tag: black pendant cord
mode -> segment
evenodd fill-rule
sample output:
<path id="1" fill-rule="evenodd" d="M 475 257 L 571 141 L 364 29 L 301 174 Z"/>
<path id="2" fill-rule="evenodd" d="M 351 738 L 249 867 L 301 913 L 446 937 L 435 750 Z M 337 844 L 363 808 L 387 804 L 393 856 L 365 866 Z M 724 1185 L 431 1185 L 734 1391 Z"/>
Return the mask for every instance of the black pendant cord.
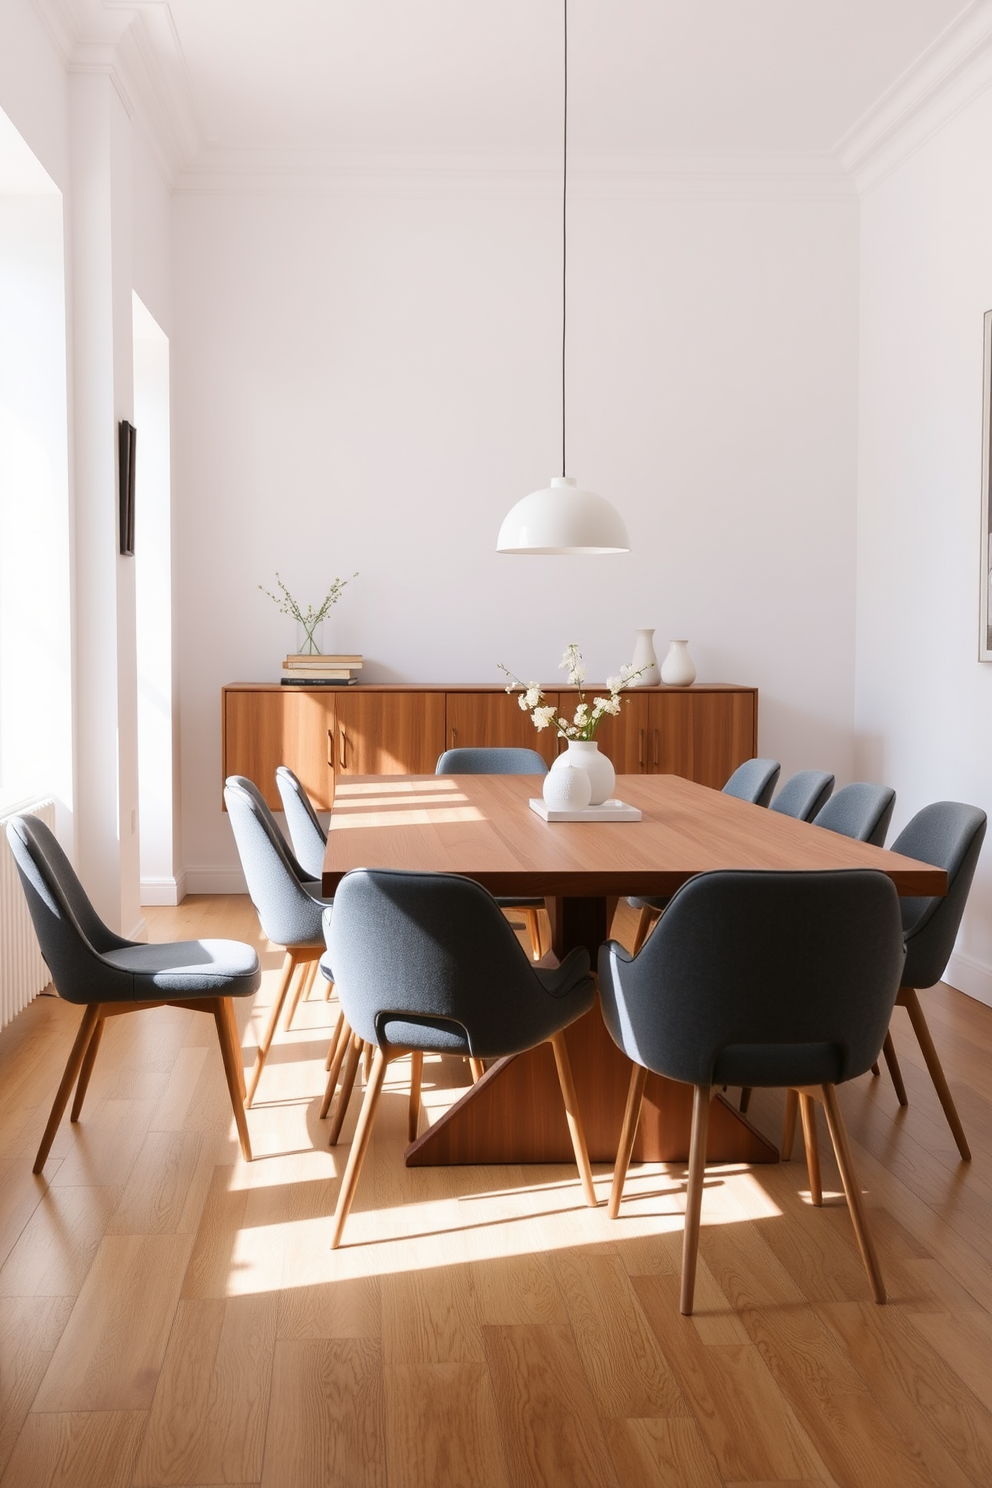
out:
<path id="1" fill-rule="evenodd" d="M 562 232 L 562 477 L 566 476 L 566 379 L 565 375 L 566 355 L 566 321 L 567 298 L 566 290 L 567 268 L 567 128 L 568 104 L 568 0 L 563 0 L 564 22 L 563 147 Z"/>

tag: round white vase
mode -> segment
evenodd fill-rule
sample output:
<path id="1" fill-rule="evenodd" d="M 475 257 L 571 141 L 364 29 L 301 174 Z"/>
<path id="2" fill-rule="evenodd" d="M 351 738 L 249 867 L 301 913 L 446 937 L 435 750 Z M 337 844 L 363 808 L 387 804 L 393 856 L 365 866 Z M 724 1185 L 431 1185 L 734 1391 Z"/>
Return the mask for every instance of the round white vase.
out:
<path id="1" fill-rule="evenodd" d="M 559 758 L 565 763 L 558 768 L 552 768 L 544 778 L 542 789 L 543 798 L 548 807 L 555 810 L 581 810 L 590 804 L 592 789 L 590 778 L 586 770 L 575 765 L 566 753 Z"/>
<path id="2" fill-rule="evenodd" d="M 640 673 L 630 681 L 630 687 L 649 686 L 656 686 L 661 679 L 653 642 L 654 629 L 637 629 L 635 633 L 635 642 L 632 660 L 632 664 Z"/>
<path id="3" fill-rule="evenodd" d="M 570 740 L 566 751 L 557 757 L 552 766 L 552 771 L 560 771 L 570 768 L 576 768 L 587 773 L 591 786 L 590 805 L 598 805 L 610 798 L 614 789 L 616 777 L 612 764 L 607 757 L 599 752 L 598 744 L 595 740 L 587 741 Z"/>
<path id="4" fill-rule="evenodd" d="M 687 686 L 692 684 L 696 677 L 696 670 L 687 648 L 687 640 L 672 640 L 667 654 L 661 668 L 661 681 L 670 686 Z"/>

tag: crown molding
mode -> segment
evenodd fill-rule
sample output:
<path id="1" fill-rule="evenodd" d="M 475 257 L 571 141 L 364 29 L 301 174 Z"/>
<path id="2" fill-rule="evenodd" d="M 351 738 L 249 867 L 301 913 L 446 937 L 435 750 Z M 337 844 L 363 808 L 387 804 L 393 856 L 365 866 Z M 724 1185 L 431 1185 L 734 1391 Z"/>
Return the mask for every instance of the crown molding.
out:
<path id="1" fill-rule="evenodd" d="M 992 0 L 975 0 L 934 42 L 838 142 L 834 152 L 845 169 L 850 172 L 860 195 L 872 189 L 992 84 Z"/>

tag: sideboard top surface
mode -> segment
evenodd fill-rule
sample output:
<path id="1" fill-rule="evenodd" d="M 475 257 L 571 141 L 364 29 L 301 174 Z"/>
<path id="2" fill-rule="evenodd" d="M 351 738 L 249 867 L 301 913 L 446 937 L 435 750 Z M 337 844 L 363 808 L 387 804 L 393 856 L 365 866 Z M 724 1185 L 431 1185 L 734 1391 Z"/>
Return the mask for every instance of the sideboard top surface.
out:
<path id="1" fill-rule="evenodd" d="M 283 692 L 350 693 L 354 691 L 397 693 L 405 692 L 484 693 L 504 692 L 506 688 L 498 683 L 453 684 L 437 683 L 359 683 L 339 688 L 318 684 L 312 687 L 301 684 L 285 685 L 279 682 L 233 682 L 225 685 L 224 690 Z M 644 686 L 625 689 L 625 693 L 646 695 L 727 692 L 757 692 L 757 687 L 744 684 L 720 683 L 695 683 L 689 686 Z M 574 687 L 560 682 L 547 682 L 539 684 L 544 691 L 557 693 L 579 691 Z M 605 682 L 585 683 L 582 690 L 589 693 L 605 689 Z"/>

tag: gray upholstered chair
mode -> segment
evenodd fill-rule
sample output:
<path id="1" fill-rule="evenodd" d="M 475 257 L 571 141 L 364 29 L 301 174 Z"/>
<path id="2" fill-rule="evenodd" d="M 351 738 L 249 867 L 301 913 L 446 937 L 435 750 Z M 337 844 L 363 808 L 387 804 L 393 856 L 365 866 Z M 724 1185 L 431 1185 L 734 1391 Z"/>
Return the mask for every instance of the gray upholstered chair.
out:
<path id="1" fill-rule="evenodd" d="M 243 776 L 230 776 L 225 783 L 225 800 L 248 890 L 264 934 L 272 943 L 286 947 L 282 975 L 268 1023 L 259 1044 L 255 1065 L 248 1086 L 246 1105 L 251 1105 L 294 973 L 299 970 L 297 985 L 287 1014 L 287 1027 L 303 992 L 311 986 L 323 948 L 322 913 L 331 901 L 320 896 L 321 883 L 309 876 L 291 851 L 257 787 Z"/>
<path id="2" fill-rule="evenodd" d="M 388 1062 L 411 1052 L 410 1132 L 414 1139 L 419 1111 L 423 1052 L 460 1054 L 476 1061 L 516 1054 L 547 1040 L 552 1043 L 574 1151 L 587 1204 L 596 1204 L 584 1135 L 577 1107 L 563 1030 L 592 1006 L 594 990 L 587 951 L 577 948 L 554 970 L 532 966 L 492 897 L 474 881 L 454 875 L 359 869 L 345 875 L 338 888 L 328 936 L 327 966 L 355 1039 L 374 1045 L 375 1055 L 336 1208 L 331 1248 L 339 1244 L 363 1162 Z"/>
<path id="3" fill-rule="evenodd" d="M 309 879 L 319 881 L 322 875 L 326 835 L 308 794 L 296 775 L 289 767 L 282 765 L 276 768 L 275 777 L 285 816 L 294 854 Z"/>
<path id="4" fill-rule="evenodd" d="M 796 773 L 786 781 L 770 804 L 770 809 L 803 821 L 812 821 L 827 802 L 833 790 L 834 776 L 827 772 L 816 770 L 804 770 Z"/>
<path id="5" fill-rule="evenodd" d="M 898 898 L 890 879 L 872 869 L 830 872 L 721 871 L 698 875 L 679 889 L 643 950 L 635 958 L 614 941 L 599 950 L 599 986 L 604 1018 L 616 1043 L 634 1062 L 610 1202 L 610 1217 L 617 1217 L 648 1070 L 694 1085 L 681 1294 L 681 1312 L 692 1311 L 710 1097 L 722 1085 L 799 1087 L 813 1203 L 822 1202 L 812 1098 L 822 1099 L 860 1250 L 877 1303 L 885 1300 L 884 1286 L 868 1230 L 835 1089 L 836 1085 L 868 1070 L 879 1054 L 901 979 L 904 956 Z"/>
<path id="6" fill-rule="evenodd" d="M 250 945 L 218 939 L 149 944 L 131 942 L 111 931 L 100 919 L 56 838 L 38 818 L 26 815 L 10 819 L 7 834 L 42 952 L 60 997 L 85 1009 L 32 1171 L 41 1173 L 74 1086 L 76 1091 L 69 1120 L 78 1121 L 107 1017 L 158 1006 L 174 1006 L 213 1015 L 244 1160 L 251 1161 L 251 1148 L 244 1106 L 245 1088 L 242 1057 L 232 998 L 252 995 L 261 982 L 258 958 Z"/>
<path id="7" fill-rule="evenodd" d="M 918 997 L 918 990 L 931 987 L 941 979 L 952 952 L 986 832 L 987 816 L 980 808 L 944 800 L 930 805 L 918 812 L 891 844 L 892 851 L 945 868 L 948 876 L 948 891 L 945 897 L 904 898 L 900 901 L 907 957 L 896 1004 L 905 1006 L 936 1090 L 962 1158 L 968 1161 L 972 1155 Z M 907 1096 L 890 1037 L 882 1047 L 901 1105 L 907 1105 Z"/>
<path id="8" fill-rule="evenodd" d="M 754 758 L 742 763 L 731 775 L 722 788 L 723 793 L 763 807 L 769 806 L 780 772 L 780 763 L 770 759 Z"/>
<path id="9" fill-rule="evenodd" d="M 886 786 L 862 782 L 850 783 L 832 794 L 813 819 L 815 824 L 851 838 L 880 847 L 884 845 L 896 798 L 894 790 Z"/>
<path id="10" fill-rule="evenodd" d="M 503 774 L 546 775 L 549 769 L 542 756 L 533 749 L 521 747 L 458 747 L 443 752 L 437 762 L 435 773 L 440 775 L 453 774 Z M 540 960 L 544 950 L 539 915 L 545 901 L 540 898 L 501 898 L 496 899 L 502 909 L 522 913 L 526 924 L 534 960 Z"/>
<path id="11" fill-rule="evenodd" d="M 723 793 L 762 807 L 768 806 L 780 773 L 780 764 L 772 759 L 754 758 L 744 762 L 736 768 L 722 788 Z M 629 898 L 628 905 L 640 911 L 635 934 L 632 953 L 636 954 L 644 943 L 651 925 L 669 902 L 668 897 L 654 896 Z"/>

